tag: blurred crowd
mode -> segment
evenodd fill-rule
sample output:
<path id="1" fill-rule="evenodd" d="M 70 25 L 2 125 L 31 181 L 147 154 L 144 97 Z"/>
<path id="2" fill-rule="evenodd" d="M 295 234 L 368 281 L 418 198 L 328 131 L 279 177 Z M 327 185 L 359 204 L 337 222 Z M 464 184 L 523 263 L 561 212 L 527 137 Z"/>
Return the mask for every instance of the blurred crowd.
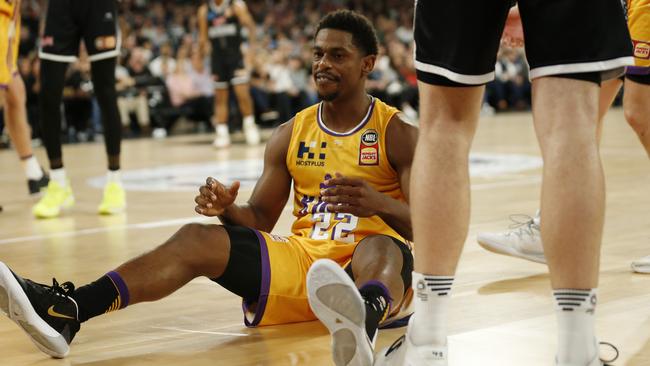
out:
<path id="1" fill-rule="evenodd" d="M 368 92 L 401 109 L 411 118 L 417 118 L 417 96 L 416 77 L 413 63 L 412 2 L 397 0 L 309 0 L 301 1 L 279 0 L 245 0 L 257 26 L 257 48 L 244 52 L 253 52 L 252 64 L 246 65 L 251 71 L 251 90 L 258 124 L 270 127 L 287 120 L 297 111 L 317 101 L 311 76 L 311 38 L 321 15 L 338 8 L 352 8 L 366 15 L 376 27 L 381 46 L 376 66 L 368 81 Z M 162 137 L 172 130 L 179 119 L 194 121 L 197 132 L 212 129 L 213 97 L 209 58 L 203 58 L 198 49 L 197 8 L 204 0 L 121 0 L 120 5 L 120 25 L 122 37 L 122 51 L 116 71 L 119 105 L 125 136 L 150 135 Z M 62 109 L 65 123 L 64 137 L 69 141 L 92 139 L 100 130 L 98 106 L 93 96 L 88 60 L 82 56 L 79 61 L 69 66 Z M 487 86 L 484 108 L 491 112 L 530 108 L 530 91 L 526 63 L 521 50 L 504 49 L 500 51 L 496 69 L 496 80 Z M 39 24 L 43 11 L 38 0 L 23 0 L 19 70 L 26 82 L 29 120 L 38 136 L 38 85 L 39 62 L 37 52 Z M 231 105 L 231 129 L 237 129 L 238 113 L 235 101 Z"/>

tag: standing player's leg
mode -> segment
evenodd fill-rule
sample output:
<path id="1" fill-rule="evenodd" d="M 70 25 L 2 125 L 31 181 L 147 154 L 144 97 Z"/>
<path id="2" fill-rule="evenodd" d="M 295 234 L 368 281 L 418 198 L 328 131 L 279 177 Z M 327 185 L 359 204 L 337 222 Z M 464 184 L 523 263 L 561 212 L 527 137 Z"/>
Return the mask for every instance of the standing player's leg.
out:
<path id="1" fill-rule="evenodd" d="M 516 214 L 510 216 L 513 222 L 514 228 L 508 230 L 503 232 L 479 232 L 477 235 L 477 241 L 482 247 L 491 252 L 510 256 L 523 259 L 542 264 L 546 264 L 540 229 L 540 211 L 538 210 L 534 217 Z M 598 113 L 597 139 L 599 143 L 602 139 L 602 134 L 604 117 L 611 106 L 622 85 L 622 81 L 618 78 L 615 78 L 602 82 L 600 90 Z"/>
<path id="2" fill-rule="evenodd" d="M 29 194 L 38 194 L 40 190 L 48 185 L 49 178 L 44 172 L 35 156 L 33 154 L 31 143 L 31 130 L 27 121 L 26 104 L 26 96 L 25 87 L 21 77 L 16 73 L 12 78 L 7 90 L 6 103 L 4 110 L 5 121 L 8 132 L 15 147 L 24 169 L 27 179 Z"/>
<path id="3" fill-rule="evenodd" d="M 94 317 L 141 302 L 154 301 L 169 295 L 196 277 L 203 276 L 211 278 L 229 290 L 246 299 L 257 299 L 260 290 L 261 272 L 259 241 L 251 229 L 237 227 L 225 227 L 216 225 L 186 224 L 163 244 L 153 250 L 127 262 L 93 282 L 75 290 L 74 285 L 70 282 L 59 285 L 55 280 L 52 287 L 36 283 L 16 275 L 4 264 L 0 262 L 0 298 L 7 302 L 0 301 L 0 309 L 23 328 L 42 351 L 54 357 L 65 357 L 69 350 L 69 344 L 80 328 L 80 324 Z"/>
<path id="4" fill-rule="evenodd" d="M 630 41 L 621 4 L 613 0 L 598 0 L 585 7 L 579 2 L 552 3 L 548 2 L 524 1 L 519 3 L 526 39 L 526 51 L 531 71 L 533 99 L 533 118 L 544 161 L 541 202 L 541 234 L 550 273 L 558 325 L 558 348 L 556 360 L 557 365 L 603 365 L 599 359 L 594 316 L 597 300 L 598 275 L 605 208 L 605 185 L 597 136 L 601 77 L 618 73 L 632 61 Z M 575 42 L 581 42 L 588 37 L 593 43 L 576 49 Z M 547 23 L 553 13 L 553 24 Z M 580 31 L 567 33 L 568 29 Z"/>
<path id="5" fill-rule="evenodd" d="M 243 120 L 243 130 L 247 145 L 257 145 L 260 141 L 260 135 L 258 127 L 255 123 L 253 105 L 252 99 L 250 91 L 249 78 L 244 69 L 235 71 L 235 78 L 231 79 L 231 83 L 238 102 L 239 107 Z"/>
<path id="6" fill-rule="evenodd" d="M 628 122 L 633 128 L 639 137 L 649 157 L 650 157 L 650 102 L 650 74 L 640 76 L 635 76 L 627 75 L 625 82 L 624 109 L 626 118 Z M 642 273 L 650 273 L 650 256 L 646 256 L 632 262 L 632 268 L 635 272 Z"/>
<path id="7" fill-rule="evenodd" d="M 34 215 L 39 218 L 49 218 L 58 216 L 62 209 L 70 207 L 75 203 L 71 188 L 64 169 L 61 142 L 61 104 L 66 70 L 69 62 L 74 62 L 79 52 L 80 36 L 73 15 L 74 10 L 68 1 L 60 0 L 50 0 L 47 5 L 44 27 L 39 49 L 40 66 L 39 81 L 40 85 L 39 104 L 40 123 L 43 142 L 45 146 L 50 164 L 50 181 L 43 197 L 32 209 Z"/>
<path id="8" fill-rule="evenodd" d="M 213 145 L 216 148 L 224 148 L 230 146 L 230 137 L 228 125 L 229 109 L 229 97 L 228 83 L 218 82 L 215 83 L 214 110 L 214 123 L 216 131 L 216 136 Z"/>
<path id="9" fill-rule="evenodd" d="M 625 80 L 624 99 L 623 103 L 625 116 L 627 121 L 637 134 L 649 158 L 650 156 L 650 102 L 650 74 L 639 76 L 628 75 Z"/>
<path id="10" fill-rule="evenodd" d="M 58 216 L 62 209 L 71 207 L 74 203 L 74 198 L 71 187 L 64 168 L 62 154 L 61 129 L 61 106 L 65 75 L 68 64 L 64 62 L 53 61 L 48 59 L 41 59 L 40 66 L 40 79 L 41 91 L 39 97 L 39 111 L 42 135 L 42 139 L 45 146 L 50 164 L 50 181 L 44 195 L 32 209 L 34 215 L 38 218 L 49 218 Z"/>
<path id="11" fill-rule="evenodd" d="M 92 2 L 85 2 L 80 5 L 78 11 L 85 23 L 82 29 L 82 35 L 91 65 L 91 76 L 95 94 L 99 105 L 104 133 L 104 139 L 108 162 L 107 181 L 104 189 L 102 201 L 98 207 L 99 214 L 114 214 L 122 212 L 126 207 L 126 199 L 119 172 L 120 168 L 120 154 L 122 126 L 117 102 L 115 69 L 120 50 L 121 41 L 118 23 L 117 4 L 114 0 L 96 0 Z"/>
<path id="12" fill-rule="evenodd" d="M 469 174 L 469 152 L 478 121 L 485 84 L 494 78 L 494 68 L 499 41 L 510 5 L 509 1 L 497 2 L 471 1 L 474 12 L 468 13 L 464 10 L 467 3 L 461 5 L 454 2 L 416 2 L 415 17 L 416 65 L 420 98 L 420 132 L 413 165 L 427 167 L 413 172 L 411 178 L 411 210 L 415 240 L 417 247 L 413 280 L 415 311 L 404 340 L 398 342 L 378 356 L 378 365 L 447 365 L 447 317 L 452 287 L 457 266 L 468 231 L 470 203 Z M 455 46 L 470 43 L 480 46 L 468 48 Z"/>
<path id="13" fill-rule="evenodd" d="M 97 209 L 100 214 L 114 214 L 122 212 L 126 207 L 126 198 L 124 190 L 122 186 L 120 175 L 120 163 L 121 141 L 122 125 L 119 113 L 117 102 L 115 75 L 116 58 L 108 58 L 91 62 L 91 75 L 94 87 L 94 92 L 97 98 L 101 113 L 101 118 L 104 134 L 104 139 L 108 165 L 107 180 L 103 195 L 102 201 Z"/>

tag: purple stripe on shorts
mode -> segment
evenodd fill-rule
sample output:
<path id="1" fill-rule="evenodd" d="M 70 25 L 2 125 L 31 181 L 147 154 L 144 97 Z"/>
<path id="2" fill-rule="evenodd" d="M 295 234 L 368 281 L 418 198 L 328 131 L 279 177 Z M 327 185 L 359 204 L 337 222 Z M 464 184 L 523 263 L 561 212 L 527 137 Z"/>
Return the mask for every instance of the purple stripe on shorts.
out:
<path id="1" fill-rule="evenodd" d="M 628 66 L 626 69 L 626 74 L 631 75 L 649 75 L 650 73 L 650 67 L 642 66 Z"/>
<path id="2" fill-rule="evenodd" d="M 253 230 L 257 236 L 260 244 L 261 259 L 262 267 L 262 279 L 259 297 L 257 300 L 257 306 L 254 319 L 250 322 L 245 316 L 244 319 L 245 325 L 248 327 L 254 327 L 259 324 L 263 317 L 269 294 L 271 278 L 271 270 L 268 250 L 267 243 L 263 235 L 258 230 Z M 243 308 L 245 314 L 251 304 L 244 301 Z"/>
<path id="3" fill-rule="evenodd" d="M 384 297 L 385 297 L 388 302 L 389 309 L 389 313 L 392 305 L 392 297 L 390 296 L 390 292 L 386 286 L 381 282 L 376 280 L 371 280 L 363 284 L 359 290 L 362 293 L 364 289 L 369 286 L 375 286 L 380 288 L 383 292 Z"/>
<path id="4" fill-rule="evenodd" d="M 128 288 L 121 276 L 115 271 L 111 271 L 106 274 L 113 282 L 115 285 L 121 298 L 121 304 L 120 309 L 125 308 L 129 303 L 130 297 Z"/>

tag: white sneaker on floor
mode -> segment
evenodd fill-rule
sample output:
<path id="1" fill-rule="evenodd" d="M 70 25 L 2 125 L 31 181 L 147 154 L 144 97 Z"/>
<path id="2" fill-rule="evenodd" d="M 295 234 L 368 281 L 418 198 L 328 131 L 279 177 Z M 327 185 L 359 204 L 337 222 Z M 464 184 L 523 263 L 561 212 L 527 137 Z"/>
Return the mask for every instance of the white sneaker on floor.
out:
<path id="1" fill-rule="evenodd" d="M 646 256 L 646 257 L 641 258 L 632 262 L 631 266 L 634 272 L 648 274 L 650 274 L 650 256 Z"/>
<path id="2" fill-rule="evenodd" d="M 511 215 L 510 218 L 514 223 L 509 227 L 509 231 L 497 233 L 482 232 L 477 235 L 477 240 L 480 246 L 489 251 L 496 253 L 524 259 L 542 264 L 546 264 L 541 237 L 540 226 L 540 217 L 538 212 L 534 218 L 526 215 Z"/>
<path id="3" fill-rule="evenodd" d="M 408 333 L 399 338 L 390 346 L 380 351 L 375 357 L 375 361 L 374 366 L 448 366 L 448 349 L 447 345 L 441 346 L 417 346 L 412 343 Z"/>
<path id="4" fill-rule="evenodd" d="M 213 146 L 218 149 L 222 149 L 226 147 L 230 146 L 230 134 L 217 134 L 217 136 L 212 143 L 212 147 Z"/>
<path id="5" fill-rule="evenodd" d="M 345 271 L 334 261 L 327 259 L 322 259 L 315 262 L 311 267 L 307 276 L 308 299 L 313 312 L 328 329 L 332 338 L 332 352 L 334 363 L 338 366 L 371 366 L 373 362 L 373 346 L 366 333 L 365 324 L 366 313 L 364 301 L 354 283 Z"/>
<path id="6" fill-rule="evenodd" d="M 251 123 L 249 124 L 244 124 L 243 126 L 243 130 L 245 137 L 246 143 L 249 145 L 257 145 L 260 143 L 261 139 L 260 132 L 258 127 L 255 123 Z"/>
<path id="7" fill-rule="evenodd" d="M 609 360 L 605 360 L 600 356 L 600 352 L 588 363 L 586 365 L 582 364 L 572 363 L 559 363 L 556 357 L 555 365 L 558 366 L 613 366 L 609 363 L 616 361 L 619 356 L 619 350 L 613 344 L 606 342 L 596 342 L 596 349 L 598 349 L 602 346 L 606 346 L 610 347 L 614 354 Z"/>

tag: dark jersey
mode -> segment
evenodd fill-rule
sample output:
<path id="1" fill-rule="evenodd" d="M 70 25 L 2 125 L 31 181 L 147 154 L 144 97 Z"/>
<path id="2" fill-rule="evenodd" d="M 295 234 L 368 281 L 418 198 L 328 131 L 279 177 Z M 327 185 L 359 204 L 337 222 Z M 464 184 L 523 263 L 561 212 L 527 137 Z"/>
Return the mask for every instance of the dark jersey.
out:
<path id="1" fill-rule="evenodd" d="M 208 5 L 207 21 L 208 27 L 208 37 L 211 41 L 213 57 L 218 55 L 220 57 L 242 57 L 240 47 L 242 42 L 241 31 L 241 26 L 239 21 L 232 8 L 233 0 L 226 0 L 218 7 L 213 0 L 209 0 Z"/>

